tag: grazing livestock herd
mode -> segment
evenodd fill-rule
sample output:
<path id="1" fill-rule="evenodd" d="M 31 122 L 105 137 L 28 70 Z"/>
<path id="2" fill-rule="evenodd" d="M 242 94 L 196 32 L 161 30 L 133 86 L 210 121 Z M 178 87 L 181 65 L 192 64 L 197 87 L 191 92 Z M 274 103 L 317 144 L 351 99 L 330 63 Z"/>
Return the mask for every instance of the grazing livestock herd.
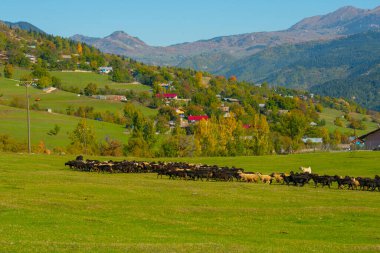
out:
<path id="1" fill-rule="evenodd" d="M 83 156 L 79 156 L 74 160 L 69 161 L 64 164 L 72 169 L 81 171 L 94 172 L 123 173 L 157 173 L 157 178 L 165 176 L 170 179 L 218 181 L 235 181 L 251 183 L 257 183 L 261 182 L 267 184 L 276 183 L 303 187 L 306 184 L 313 182 L 315 187 L 322 186 L 326 186 L 330 188 L 335 181 L 339 189 L 356 189 L 373 191 L 377 190 L 380 191 L 380 178 L 377 174 L 375 178 L 363 177 L 351 177 L 347 176 L 343 177 L 337 175 L 333 176 L 316 174 L 311 172 L 311 167 L 300 167 L 300 173 L 295 173 L 292 171 L 289 173 L 273 173 L 266 175 L 260 173 L 246 172 L 241 168 L 220 167 L 216 165 L 211 165 L 192 164 L 181 162 L 154 162 L 132 161 L 111 161 L 101 162 L 97 160 L 83 160 Z"/>

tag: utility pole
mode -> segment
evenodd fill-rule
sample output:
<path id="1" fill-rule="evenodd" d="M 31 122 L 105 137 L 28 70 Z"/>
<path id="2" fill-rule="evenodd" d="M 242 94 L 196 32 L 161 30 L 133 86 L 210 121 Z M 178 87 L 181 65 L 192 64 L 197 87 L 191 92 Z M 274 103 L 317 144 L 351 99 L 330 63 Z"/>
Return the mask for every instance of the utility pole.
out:
<path id="1" fill-rule="evenodd" d="M 30 112 L 29 99 L 28 88 L 31 84 L 33 82 L 25 81 L 21 83 L 23 83 L 26 89 L 26 94 L 27 108 L 27 122 L 28 140 L 28 152 L 30 155 L 31 151 L 31 141 L 30 124 Z"/>

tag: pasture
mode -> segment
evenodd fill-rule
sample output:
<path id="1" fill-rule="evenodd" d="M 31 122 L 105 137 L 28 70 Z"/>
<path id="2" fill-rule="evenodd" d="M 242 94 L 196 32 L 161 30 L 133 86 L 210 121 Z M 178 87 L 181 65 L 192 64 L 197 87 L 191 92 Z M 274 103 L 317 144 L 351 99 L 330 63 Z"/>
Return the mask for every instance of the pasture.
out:
<path id="1" fill-rule="evenodd" d="M 86 87 L 88 83 L 93 83 L 97 84 L 98 88 L 104 88 L 107 84 L 111 89 L 124 90 L 133 90 L 136 92 L 150 91 L 151 87 L 138 83 L 117 83 L 110 80 L 109 79 L 108 75 L 102 75 L 92 72 L 77 72 L 69 71 L 65 72 L 59 71 L 48 71 L 53 76 L 60 78 L 64 87 L 68 88 L 72 86 L 82 89 Z M 27 69 L 15 68 L 14 79 L 20 79 L 24 75 L 29 74 L 31 71 Z"/>
<path id="2" fill-rule="evenodd" d="M 68 134 L 72 132 L 81 118 L 59 114 L 54 114 L 38 111 L 31 111 L 31 140 L 33 145 L 37 145 L 40 141 L 44 141 L 45 145 L 49 149 L 56 147 L 66 147 L 70 142 L 69 136 Z M 27 136 L 26 113 L 25 109 L 21 109 L 7 106 L 0 105 L 0 134 L 7 134 L 13 138 L 21 142 L 27 140 Z M 107 137 L 120 140 L 126 143 L 129 135 L 122 134 L 125 130 L 124 126 L 93 120 L 87 120 L 89 125 L 93 127 L 98 140 L 103 140 Z M 59 133 L 56 136 L 48 135 L 48 132 L 53 129 L 56 124 L 61 128 Z"/>
<path id="3" fill-rule="evenodd" d="M 79 96 L 76 94 L 60 90 L 55 91 L 51 93 L 46 93 L 39 89 L 30 87 L 29 90 L 31 104 L 36 103 L 40 109 L 45 109 L 49 108 L 56 112 L 65 114 L 68 107 L 70 106 L 75 109 L 81 106 L 84 107 L 88 106 L 93 107 L 95 112 L 104 112 L 108 111 L 114 113 L 123 113 L 124 103 L 119 101 L 101 100 L 91 98 L 84 96 Z M 21 101 L 25 101 L 25 87 L 17 86 L 17 81 L 15 81 L 0 77 L 0 94 L 3 94 L 0 98 L 4 103 L 8 104 L 16 98 Z M 135 105 L 137 109 L 141 110 L 142 113 L 147 116 L 154 116 L 157 114 L 157 110 L 151 109 L 136 102 Z M 41 99 L 37 103 L 35 99 Z"/>
<path id="4" fill-rule="evenodd" d="M 108 174 L 71 171 L 62 165 L 73 156 L 51 156 L 1 153 L 0 158 L 0 252 L 7 252 L 292 252 L 375 252 L 380 250 L 380 237 L 378 231 L 378 222 L 380 218 L 380 193 L 359 191 L 318 188 L 310 186 L 298 187 L 230 182 L 210 182 L 158 179 L 155 174 Z M 248 171 L 260 171 L 264 173 L 294 170 L 302 165 L 311 166 L 314 172 L 358 176 L 373 176 L 380 173 L 380 154 L 375 152 L 322 153 L 282 156 L 161 159 L 242 167 Z M 102 160 L 113 158 L 93 157 Z"/>
<path id="5" fill-rule="evenodd" d="M 338 117 L 340 117 L 344 115 L 344 113 L 335 109 L 328 108 L 324 108 L 322 112 L 323 113 L 318 114 L 320 115 L 320 119 L 324 119 L 326 122 L 326 128 L 331 132 L 332 132 L 336 129 L 343 133 L 349 133 L 354 134 L 354 130 L 350 128 L 347 127 L 349 123 L 348 121 L 343 118 L 342 117 L 343 124 L 344 122 L 345 127 L 336 126 L 333 121 Z M 366 130 L 362 130 L 358 129 L 356 131 L 357 135 L 362 135 L 377 129 L 377 125 L 375 122 L 371 122 L 371 121 L 368 116 L 362 114 L 356 113 L 350 113 L 350 116 L 360 121 L 363 117 L 367 118 L 367 121 L 363 122 L 364 124 L 367 128 Z"/>

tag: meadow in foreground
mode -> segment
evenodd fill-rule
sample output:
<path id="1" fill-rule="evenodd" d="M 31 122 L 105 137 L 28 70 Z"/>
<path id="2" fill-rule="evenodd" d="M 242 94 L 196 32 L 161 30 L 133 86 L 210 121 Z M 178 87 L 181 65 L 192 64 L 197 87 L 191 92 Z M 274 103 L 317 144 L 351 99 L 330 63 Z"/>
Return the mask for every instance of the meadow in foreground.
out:
<path id="1" fill-rule="evenodd" d="M 380 193 L 345 190 L 318 188 L 310 186 L 298 187 L 230 182 L 208 182 L 159 179 L 153 174 L 105 174 L 76 172 L 64 167 L 64 162 L 74 158 L 69 156 L 50 156 L 0 153 L 0 252 L 217 252 L 375 252 L 380 250 L 380 237 L 378 231 L 378 222 L 380 218 Z M 263 172 L 296 170 L 300 165 L 311 166 L 316 173 L 360 176 L 373 176 L 380 173 L 380 154 L 376 152 L 357 152 L 353 153 L 328 153 L 282 156 L 177 159 L 184 161 L 242 167 L 249 171 L 259 171 Z"/>

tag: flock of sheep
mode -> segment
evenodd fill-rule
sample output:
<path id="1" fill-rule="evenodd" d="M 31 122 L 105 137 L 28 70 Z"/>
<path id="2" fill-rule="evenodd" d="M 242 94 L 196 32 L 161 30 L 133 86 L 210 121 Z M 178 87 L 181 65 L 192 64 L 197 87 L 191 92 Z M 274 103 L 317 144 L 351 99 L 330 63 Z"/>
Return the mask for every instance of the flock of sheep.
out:
<path id="1" fill-rule="evenodd" d="M 300 167 L 300 173 L 295 173 L 291 171 L 290 173 L 273 173 L 265 175 L 258 172 L 246 172 L 241 168 L 220 167 L 216 165 L 206 165 L 192 164 L 181 162 L 154 162 L 132 161 L 111 161 L 101 162 L 97 160 L 83 160 L 83 156 L 79 156 L 74 160 L 69 161 L 64 164 L 75 170 L 93 172 L 126 173 L 157 173 L 157 178 L 165 176 L 170 179 L 218 181 L 237 181 L 251 183 L 257 183 L 261 182 L 267 184 L 276 183 L 303 187 L 306 184 L 313 182 L 315 187 L 322 186 L 326 186 L 330 188 L 335 181 L 339 189 L 355 189 L 375 191 L 376 189 L 380 192 L 380 178 L 377 174 L 374 178 L 364 177 L 342 177 L 337 175 L 333 176 L 325 175 L 321 176 L 312 172 L 310 167 Z"/>

